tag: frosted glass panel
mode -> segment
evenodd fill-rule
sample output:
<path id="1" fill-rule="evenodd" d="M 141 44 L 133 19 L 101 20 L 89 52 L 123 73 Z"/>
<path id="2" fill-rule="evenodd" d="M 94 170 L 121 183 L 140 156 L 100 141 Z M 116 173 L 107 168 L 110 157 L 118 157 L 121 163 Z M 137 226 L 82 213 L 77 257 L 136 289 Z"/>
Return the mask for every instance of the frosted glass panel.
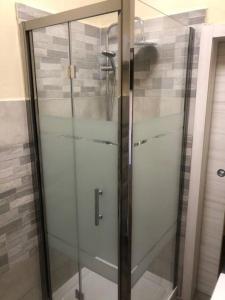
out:
<path id="1" fill-rule="evenodd" d="M 76 159 L 77 193 L 78 200 L 80 244 L 81 250 L 94 258 L 98 257 L 113 265 L 117 265 L 117 213 L 118 209 L 117 200 L 117 176 L 118 164 L 117 159 L 118 147 L 118 143 L 117 139 L 113 141 L 113 137 L 117 136 L 117 125 L 111 122 L 98 123 L 90 122 L 83 123 L 83 133 L 85 133 L 85 127 L 89 129 L 90 134 L 82 135 L 82 138 L 77 138 L 75 147 Z M 98 188 L 103 192 L 100 198 L 100 213 L 104 216 L 97 228 L 95 225 L 95 189 Z"/>
<path id="2" fill-rule="evenodd" d="M 42 153 L 42 158 L 45 163 L 43 165 L 43 169 L 45 184 L 45 193 L 47 216 L 47 229 L 51 243 L 56 244 L 61 250 L 74 259 L 75 251 L 76 231 L 70 229 L 76 227 L 75 191 L 74 159 L 73 140 L 67 137 L 70 132 L 71 136 L 71 130 L 67 127 L 63 134 L 60 132 L 47 131 L 50 126 L 58 125 L 61 129 L 64 127 L 63 120 L 52 119 L 48 118 L 46 124 L 44 118 L 40 118 L 41 123 Z"/>
<path id="3" fill-rule="evenodd" d="M 133 194 L 133 209 L 135 216 L 135 225 L 133 231 L 133 246 L 135 250 L 132 262 L 133 267 L 140 264 L 143 258 L 150 254 L 151 250 L 161 242 L 164 237 L 174 234 L 176 230 L 177 210 L 177 201 L 179 182 L 179 174 L 181 150 L 180 145 L 177 141 L 181 141 L 182 135 L 182 127 L 180 126 L 171 130 L 169 122 L 167 128 L 160 129 L 160 119 L 158 119 L 158 128 L 155 126 L 155 134 L 149 135 L 153 126 L 150 125 L 154 122 L 150 121 L 142 127 L 142 132 L 146 132 L 146 139 L 142 145 L 135 145 L 133 157 L 135 162 L 133 172 L 134 179 Z M 134 125 L 134 135 L 136 136 L 138 129 L 138 124 Z M 178 117 L 171 117 L 171 123 L 175 123 L 173 119 Z"/>
<path id="4" fill-rule="evenodd" d="M 118 202 L 117 198 L 118 190 L 118 125 L 114 122 L 86 120 L 74 121 L 75 135 L 75 148 L 76 170 L 77 194 L 77 201 L 79 225 L 79 240 L 80 256 L 82 269 L 86 268 L 104 277 L 113 282 L 117 282 L 118 248 Z M 103 216 L 99 221 L 99 225 L 95 225 L 95 193 L 96 189 L 101 190 L 103 194 L 99 196 L 99 213 Z"/>

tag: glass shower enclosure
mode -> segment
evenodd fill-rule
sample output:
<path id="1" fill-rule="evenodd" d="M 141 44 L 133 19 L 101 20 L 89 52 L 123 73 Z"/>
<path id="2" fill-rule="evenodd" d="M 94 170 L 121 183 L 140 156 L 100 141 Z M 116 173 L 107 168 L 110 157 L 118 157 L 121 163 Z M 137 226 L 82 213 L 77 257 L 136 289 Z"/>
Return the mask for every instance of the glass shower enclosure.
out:
<path id="1" fill-rule="evenodd" d="M 30 131 L 34 146 L 36 183 L 38 188 L 40 211 L 40 237 L 44 299 L 65 300 L 75 299 L 96 300 L 154 300 L 171 299 L 176 296 L 180 219 L 181 170 L 184 128 L 188 56 L 190 29 L 178 21 L 163 14 L 150 6 L 150 1 L 113 0 L 101 2 L 69 11 L 22 23 L 21 30 L 25 47 L 27 83 L 27 94 L 30 100 L 28 107 L 31 116 Z"/>

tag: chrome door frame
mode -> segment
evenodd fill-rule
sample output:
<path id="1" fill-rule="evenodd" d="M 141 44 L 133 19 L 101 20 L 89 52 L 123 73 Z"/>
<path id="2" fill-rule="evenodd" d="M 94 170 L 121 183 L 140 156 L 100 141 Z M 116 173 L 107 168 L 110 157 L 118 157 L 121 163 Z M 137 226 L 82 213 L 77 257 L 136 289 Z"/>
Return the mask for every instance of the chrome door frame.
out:
<path id="1" fill-rule="evenodd" d="M 65 23 L 69 22 L 88 18 L 106 14 L 114 12 L 121 11 L 122 7 L 122 1 L 124 0 L 106 0 L 108 1 L 103 1 L 98 3 L 85 6 L 67 11 L 62 12 L 35 19 L 28 21 L 24 22 L 25 29 L 26 31 L 31 30 L 38 29 L 49 26 Z"/>
<path id="2" fill-rule="evenodd" d="M 121 93 L 119 109 L 119 152 L 118 158 L 119 162 L 118 173 L 118 226 L 119 230 L 118 235 L 118 300 L 131 300 L 131 249 L 132 227 L 132 146 L 133 142 L 132 137 L 133 115 L 133 56 L 134 50 L 133 46 L 134 32 L 133 28 L 134 20 L 134 0 L 108 0 L 103 2 L 44 17 L 21 23 L 20 30 L 24 76 L 26 98 L 30 140 L 34 145 L 34 161 L 33 165 L 34 183 L 34 187 L 38 187 L 39 199 L 37 209 L 39 213 L 38 217 L 40 241 L 40 254 L 43 295 L 43 299 L 52 299 L 51 292 L 50 267 L 49 262 L 48 245 L 46 233 L 46 216 L 44 200 L 43 185 L 42 160 L 40 148 L 40 133 L 39 129 L 36 85 L 36 81 L 34 69 L 34 58 L 32 38 L 32 30 L 87 18 L 114 12 L 118 12 L 119 16 L 118 22 L 120 30 L 119 48 L 120 56 L 120 66 L 121 70 L 119 83 Z"/>
<path id="3" fill-rule="evenodd" d="M 30 31 L 25 31 L 24 22 L 20 23 L 20 32 L 21 50 L 24 80 L 25 85 L 26 105 L 29 140 L 31 147 L 31 153 L 33 156 L 33 160 L 31 165 L 32 171 L 33 188 L 35 196 L 35 203 L 37 224 L 39 253 L 40 270 L 41 274 L 42 296 L 43 299 L 51 299 L 51 288 L 50 271 L 49 256 L 47 236 L 47 232 L 46 213 L 45 209 L 42 177 L 43 173 L 42 166 L 42 160 L 39 141 L 40 134 L 38 118 L 36 115 L 37 109 L 37 99 L 36 80 L 34 70 L 34 63 L 33 50 L 32 35 Z"/>
<path id="4" fill-rule="evenodd" d="M 132 180 L 133 158 L 133 107 L 134 65 L 134 28 L 135 6 L 135 0 L 122 0 L 122 10 L 121 10 L 119 23 L 121 24 L 120 29 L 121 30 L 120 34 L 121 38 L 120 44 L 121 58 L 121 91 L 120 126 L 119 159 L 119 191 L 118 195 L 119 203 L 119 272 L 119 295 L 118 300 L 131 300 L 131 288 L 132 264 L 131 260 L 132 254 Z"/>

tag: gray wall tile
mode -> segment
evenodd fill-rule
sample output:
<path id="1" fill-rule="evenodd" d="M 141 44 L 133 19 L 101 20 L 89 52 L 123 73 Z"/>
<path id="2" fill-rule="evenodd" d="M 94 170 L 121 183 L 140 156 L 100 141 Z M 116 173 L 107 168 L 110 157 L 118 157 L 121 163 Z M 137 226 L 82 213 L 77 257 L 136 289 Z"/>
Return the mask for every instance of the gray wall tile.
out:
<path id="1" fill-rule="evenodd" d="M 2 146 L 11 145 L 19 143 L 24 143 L 28 140 L 27 117 L 26 106 L 26 102 L 24 101 L 0 101 L 0 148 L 2 148 Z"/>

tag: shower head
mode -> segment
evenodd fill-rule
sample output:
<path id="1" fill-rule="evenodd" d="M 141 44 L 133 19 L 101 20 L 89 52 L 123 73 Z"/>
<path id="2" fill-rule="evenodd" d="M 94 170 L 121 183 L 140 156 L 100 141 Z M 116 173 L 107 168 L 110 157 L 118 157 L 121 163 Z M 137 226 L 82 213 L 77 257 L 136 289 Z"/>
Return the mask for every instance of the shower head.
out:
<path id="1" fill-rule="evenodd" d="M 103 55 L 109 58 L 112 58 L 116 56 L 116 53 L 112 51 L 110 51 L 104 50 L 103 52 L 102 50 L 102 55 Z"/>

